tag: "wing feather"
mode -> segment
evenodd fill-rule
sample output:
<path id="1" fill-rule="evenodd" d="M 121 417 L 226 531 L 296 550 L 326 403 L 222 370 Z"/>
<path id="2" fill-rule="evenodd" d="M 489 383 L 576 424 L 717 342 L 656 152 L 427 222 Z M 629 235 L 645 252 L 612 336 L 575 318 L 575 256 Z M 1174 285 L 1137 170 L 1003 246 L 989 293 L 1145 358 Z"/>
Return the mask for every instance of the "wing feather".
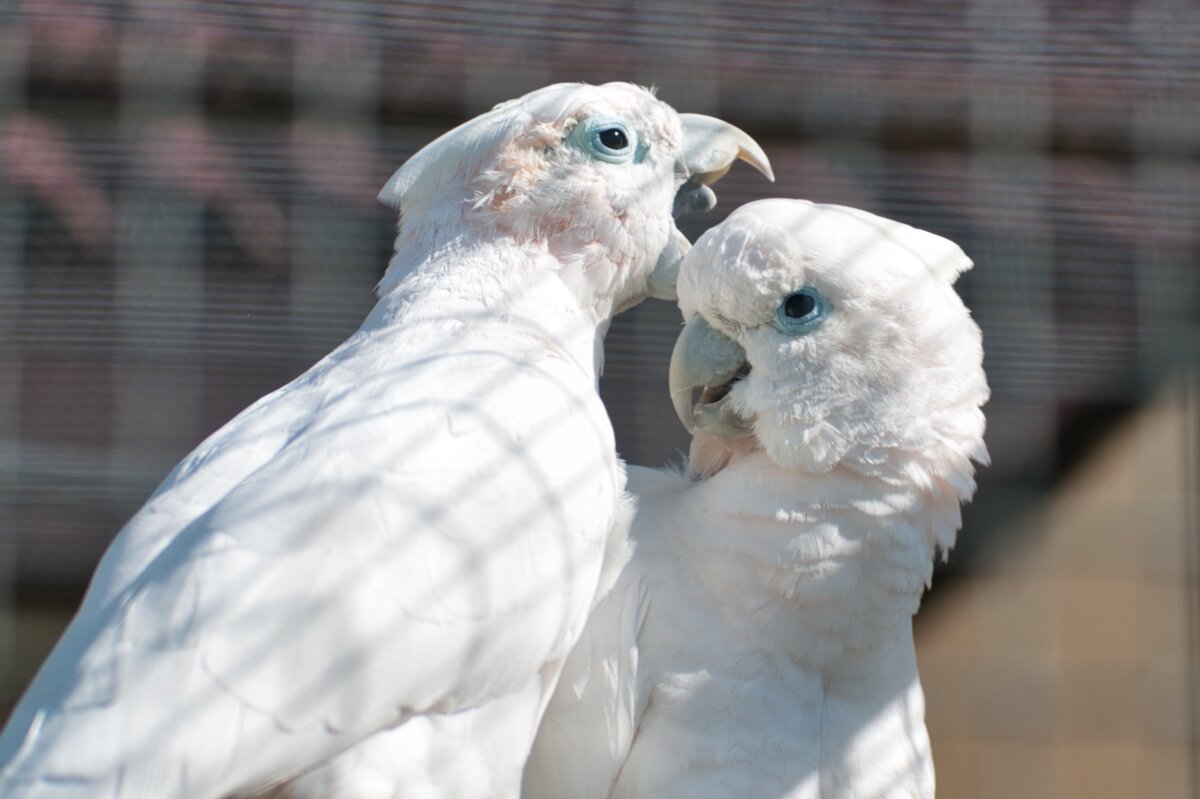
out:
<path id="1" fill-rule="evenodd" d="M 78 615 L 20 706 L 5 734 L 0 784 L 36 773 L 39 784 L 87 784 L 95 796 L 216 795 L 279 781 L 416 711 L 454 711 L 523 689 L 547 660 L 562 658 L 591 601 L 622 484 L 611 436 L 591 382 L 566 360 L 514 361 L 510 356 L 477 353 L 374 373 L 358 362 L 352 374 L 311 376 L 252 407 L 177 469 L 123 536 L 115 566 L 102 572 Z M 412 393 L 381 405 L 377 382 L 385 377 L 415 388 Z M 447 396 L 461 398 L 450 421 Z M 332 386 L 338 402 L 321 402 Z"/>

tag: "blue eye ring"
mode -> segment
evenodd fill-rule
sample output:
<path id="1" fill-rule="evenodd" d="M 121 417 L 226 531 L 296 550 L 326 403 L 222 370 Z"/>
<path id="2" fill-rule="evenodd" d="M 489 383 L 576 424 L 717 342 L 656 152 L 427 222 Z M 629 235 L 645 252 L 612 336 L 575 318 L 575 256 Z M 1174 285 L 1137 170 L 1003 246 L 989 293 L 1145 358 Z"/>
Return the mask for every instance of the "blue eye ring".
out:
<path id="1" fill-rule="evenodd" d="M 786 296 L 780 304 L 772 320 L 772 325 L 785 334 L 794 335 L 802 335 L 813 331 L 823 322 L 829 311 L 829 304 L 819 292 L 809 287 L 804 287 Z"/>
<path id="2" fill-rule="evenodd" d="M 636 132 L 620 120 L 600 118 L 581 121 L 569 135 L 570 141 L 574 146 L 599 160 L 616 164 L 626 163 L 633 160 L 638 150 L 638 142 Z"/>

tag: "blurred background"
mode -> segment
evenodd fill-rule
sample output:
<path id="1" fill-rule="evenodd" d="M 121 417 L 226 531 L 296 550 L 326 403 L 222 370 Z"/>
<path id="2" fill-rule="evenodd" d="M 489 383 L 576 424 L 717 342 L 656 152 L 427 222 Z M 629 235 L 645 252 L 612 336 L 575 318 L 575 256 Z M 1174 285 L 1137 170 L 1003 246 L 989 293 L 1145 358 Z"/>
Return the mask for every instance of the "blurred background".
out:
<path id="1" fill-rule="evenodd" d="M 987 409 L 992 456 L 955 551 L 940 570 L 915 626 L 941 792 L 945 797 L 1200 797 L 1200 118 L 1200 6 L 1180 0 L 934 0 L 826 2 L 461 2 L 114 0 L 0 0 L 0 717 L 4 716 L 75 608 L 102 549 L 179 458 L 250 402 L 303 371 L 358 326 L 389 256 L 395 217 L 373 199 L 394 168 L 434 136 L 499 102 L 550 82 L 628 80 L 654 86 L 677 109 L 718 115 L 748 130 L 770 154 L 779 182 L 772 187 L 741 165 L 719 185 L 720 207 L 683 225 L 693 238 L 741 203 L 773 194 L 848 204 L 926 228 L 959 242 L 978 264 L 958 285 L 983 329 L 993 397 Z M 602 387 L 626 459 L 651 466 L 678 459 L 687 441 L 665 397 L 665 368 L 679 323 L 674 307 L 649 301 L 616 321 Z"/>

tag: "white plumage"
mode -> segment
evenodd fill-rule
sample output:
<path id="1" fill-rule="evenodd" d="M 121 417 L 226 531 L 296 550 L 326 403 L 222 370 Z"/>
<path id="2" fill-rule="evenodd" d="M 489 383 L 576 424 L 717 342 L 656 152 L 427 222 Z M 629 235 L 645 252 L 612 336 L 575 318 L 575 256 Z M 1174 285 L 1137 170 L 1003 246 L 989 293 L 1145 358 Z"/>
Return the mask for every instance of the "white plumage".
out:
<path id="1" fill-rule="evenodd" d="M 938 552 L 952 546 L 961 521 L 959 505 L 974 492 L 973 461 L 986 462 L 982 405 L 988 396 L 978 329 L 950 285 L 971 263 L 957 246 L 940 237 L 851 208 L 769 199 L 744 206 L 701 238 L 680 267 L 678 291 L 687 323 L 671 361 L 671 388 L 680 415 L 694 432 L 690 463 L 694 476 L 631 467 L 629 485 L 637 500 L 632 559 L 597 609 L 568 660 L 539 732 L 526 773 L 526 799 L 631 797 L 688 798 L 931 797 L 934 777 L 910 625 Z"/>
<path id="2" fill-rule="evenodd" d="M 344 782 L 340 796 L 513 796 L 541 709 L 595 596 L 606 548 L 628 518 L 623 469 L 615 456 L 612 430 L 596 393 L 599 340 L 609 316 L 647 294 L 656 262 L 668 276 L 681 245 L 670 215 L 677 196 L 696 197 L 739 156 L 770 172 L 757 146 L 738 130 L 707 117 L 681 117 L 644 90 L 625 84 L 561 84 L 507 103 L 436 140 L 399 170 L 380 197 L 403 211 L 395 255 L 380 286 L 380 302 L 355 334 L 308 372 L 244 411 L 180 463 L 116 539 L 99 566 L 81 610 L 19 704 L 0 739 L 0 794 L 9 799 L 92 797 L 219 797 L 276 788 L 379 730 L 396 729 L 404 746 L 386 786 L 353 765 L 326 777 Z"/>

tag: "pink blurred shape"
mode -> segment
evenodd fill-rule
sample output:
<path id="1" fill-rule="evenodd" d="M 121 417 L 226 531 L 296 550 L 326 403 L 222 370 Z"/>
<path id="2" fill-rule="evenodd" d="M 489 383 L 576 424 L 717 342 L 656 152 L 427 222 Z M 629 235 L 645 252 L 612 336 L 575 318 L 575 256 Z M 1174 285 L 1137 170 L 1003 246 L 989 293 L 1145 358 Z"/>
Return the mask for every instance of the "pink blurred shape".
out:
<path id="1" fill-rule="evenodd" d="M 294 166 L 303 177 L 321 191 L 338 197 L 343 200 L 368 209 L 374 208 L 376 195 L 392 172 L 382 162 L 373 142 L 361 131 L 344 127 L 334 127 L 315 123 L 299 122 L 293 128 L 291 151 Z"/>
<path id="2" fill-rule="evenodd" d="M 242 168 L 230 148 L 215 140 L 202 121 L 194 118 L 180 117 L 152 124 L 147 128 L 143 150 L 150 172 L 164 179 L 186 194 L 211 205 L 224 215 L 241 247 L 255 261 L 275 272 L 286 268 L 287 226 L 285 216 L 278 204 L 243 176 Z"/>
<path id="3" fill-rule="evenodd" d="M 11 183 L 30 192 L 59 216 L 78 242 L 95 251 L 103 251 L 112 246 L 115 221 L 113 205 L 97 180 L 82 163 L 67 136 L 58 128 L 44 119 L 30 113 L 17 113 L 0 124 L 0 170 Z"/>

